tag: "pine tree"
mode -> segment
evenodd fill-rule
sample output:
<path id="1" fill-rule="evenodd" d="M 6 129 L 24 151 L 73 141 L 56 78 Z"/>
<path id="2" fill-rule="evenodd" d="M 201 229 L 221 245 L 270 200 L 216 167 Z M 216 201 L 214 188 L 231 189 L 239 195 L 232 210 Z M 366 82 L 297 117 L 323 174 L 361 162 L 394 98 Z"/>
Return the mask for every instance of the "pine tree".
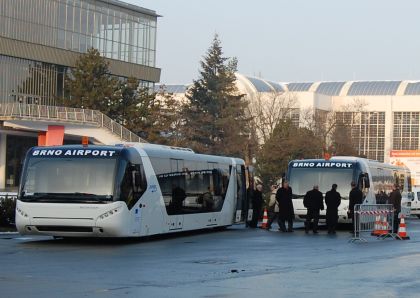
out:
<path id="1" fill-rule="evenodd" d="M 113 102 L 118 99 L 118 94 L 117 90 L 118 86 L 118 79 L 110 75 L 109 66 L 105 59 L 102 57 L 97 49 L 91 48 L 76 61 L 75 65 L 70 74 L 66 76 L 66 94 L 70 97 L 63 102 L 68 106 L 89 109 L 99 110 L 108 115 L 112 107 L 115 103 Z"/>
<path id="2" fill-rule="evenodd" d="M 235 84 L 236 79 L 235 72 L 237 69 L 237 61 L 234 57 L 230 59 L 223 56 L 221 43 L 217 35 L 215 35 L 213 42 L 201 63 L 201 68 L 199 77 L 187 93 L 188 104 L 184 111 L 185 123 L 184 136 L 187 142 L 187 146 L 191 147 L 197 151 L 203 153 L 244 156 L 246 144 L 250 135 L 249 122 L 245 114 L 245 110 L 247 105 L 243 98 L 244 94 L 240 94 Z"/>

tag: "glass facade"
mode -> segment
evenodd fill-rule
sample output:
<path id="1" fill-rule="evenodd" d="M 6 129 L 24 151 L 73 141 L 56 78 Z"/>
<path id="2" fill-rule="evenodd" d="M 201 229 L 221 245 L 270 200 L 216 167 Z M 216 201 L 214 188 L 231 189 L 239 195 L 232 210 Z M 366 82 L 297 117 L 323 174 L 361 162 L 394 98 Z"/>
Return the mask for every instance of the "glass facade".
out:
<path id="1" fill-rule="evenodd" d="M 136 11 L 113 5 L 108 2 L 97 0 L 0 0 L 0 35 L 9 38 L 84 53 L 88 48 L 93 47 L 99 50 L 104 57 L 153 67 L 155 66 L 156 46 L 156 16 L 144 14 Z"/>
<path id="2" fill-rule="evenodd" d="M 393 150 L 415 150 L 419 149 L 419 132 L 420 112 L 393 112 Z"/>
<path id="3" fill-rule="evenodd" d="M 66 69 L 65 67 L 46 63 L 11 57 L 0 55 L 0 103 L 11 102 L 16 102 L 32 104 L 54 105 L 56 98 L 62 97 L 64 92 L 64 80 Z"/>
<path id="4" fill-rule="evenodd" d="M 6 179 L 5 184 L 7 189 L 17 190 L 20 180 L 21 173 L 24 157 L 28 149 L 32 147 L 37 145 L 37 136 L 31 137 L 13 135 L 7 135 L 6 148 L 6 170 L 5 175 Z"/>
<path id="5" fill-rule="evenodd" d="M 377 160 L 382 162 L 384 161 L 385 141 L 385 112 L 337 112 L 337 117 L 338 121 L 342 121 L 343 123 L 350 124 L 352 136 L 353 139 L 359 154 L 368 157 L 366 158 Z"/>

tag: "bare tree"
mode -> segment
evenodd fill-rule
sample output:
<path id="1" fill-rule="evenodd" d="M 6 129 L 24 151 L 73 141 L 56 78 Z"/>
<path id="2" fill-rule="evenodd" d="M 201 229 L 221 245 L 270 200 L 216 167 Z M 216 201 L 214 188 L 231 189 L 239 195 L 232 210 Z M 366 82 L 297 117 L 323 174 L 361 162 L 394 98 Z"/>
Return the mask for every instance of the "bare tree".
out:
<path id="1" fill-rule="evenodd" d="M 360 122 L 361 112 L 366 108 L 366 103 L 363 99 L 357 98 L 353 100 L 353 102 L 343 106 L 339 109 L 334 110 L 306 109 L 301 111 L 302 125 L 312 131 L 321 141 L 321 143 L 325 152 L 336 153 L 350 155 L 356 155 L 355 145 L 352 138 L 352 129 L 354 124 Z"/>
<path id="2" fill-rule="evenodd" d="M 256 132 L 259 144 L 262 144 L 269 140 L 273 133 L 275 128 L 283 121 L 286 119 L 291 119 L 294 113 L 298 115 L 299 113 L 297 99 L 295 95 L 291 93 L 285 93 L 273 91 L 274 92 L 259 93 L 248 101 L 250 101 L 248 108 L 248 113 L 252 118 L 253 123 L 252 125 Z"/>

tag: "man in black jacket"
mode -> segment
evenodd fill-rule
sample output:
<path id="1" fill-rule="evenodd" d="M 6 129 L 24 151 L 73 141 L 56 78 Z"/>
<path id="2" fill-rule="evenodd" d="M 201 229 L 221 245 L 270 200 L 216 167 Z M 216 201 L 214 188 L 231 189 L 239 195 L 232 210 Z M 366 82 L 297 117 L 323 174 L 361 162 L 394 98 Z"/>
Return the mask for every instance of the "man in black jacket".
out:
<path id="1" fill-rule="evenodd" d="M 285 222 L 288 221 L 288 227 L 287 232 L 293 232 L 293 227 L 294 211 L 292 199 L 292 190 L 287 181 L 283 181 L 282 187 L 278 189 L 276 194 L 276 198 L 279 208 L 278 220 L 279 224 L 279 228 L 282 232 L 286 232 L 286 227 Z"/>
<path id="2" fill-rule="evenodd" d="M 309 233 L 310 225 L 313 218 L 313 233 L 316 234 L 318 233 L 318 225 L 320 210 L 324 210 L 323 200 L 323 196 L 322 194 L 318 189 L 318 185 L 314 185 L 313 190 L 307 192 L 305 196 L 304 197 L 303 203 L 304 205 L 307 209 L 307 215 L 305 223 L 305 233 Z"/>
<path id="3" fill-rule="evenodd" d="M 262 210 L 263 200 L 262 194 L 263 186 L 259 183 L 256 187 L 256 189 L 253 194 L 252 198 L 253 214 L 252 219 L 250 223 L 250 227 L 253 228 L 257 228 L 259 219 L 261 215 Z"/>
<path id="4" fill-rule="evenodd" d="M 354 226 L 355 219 L 354 218 L 354 206 L 357 204 L 362 204 L 363 202 L 363 192 L 359 189 L 354 181 L 353 182 L 352 180 L 351 185 L 352 190 L 350 191 L 349 198 L 349 205 L 348 216 L 352 221 L 353 228 Z"/>
<path id="5" fill-rule="evenodd" d="M 399 189 L 399 185 L 397 184 L 396 183 L 393 187 L 393 191 L 390 193 L 389 200 L 389 204 L 392 204 L 394 209 L 394 223 L 393 232 L 396 233 L 398 232 L 399 222 L 399 214 L 401 211 L 401 203 L 402 197 Z"/>
<path id="6" fill-rule="evenodd" d="M 336 233 L 336 229 L 338 218 L 338 208 L 341 203 L 341 196 L 339 192 L 337 192 L 337 184 L 333 184 L 331 190 L 326 193 L 325 199 L 325 203 L 327 207 L 326 215 L 326 219 L 328 230 L 328 234 L 334 234 Z"/>

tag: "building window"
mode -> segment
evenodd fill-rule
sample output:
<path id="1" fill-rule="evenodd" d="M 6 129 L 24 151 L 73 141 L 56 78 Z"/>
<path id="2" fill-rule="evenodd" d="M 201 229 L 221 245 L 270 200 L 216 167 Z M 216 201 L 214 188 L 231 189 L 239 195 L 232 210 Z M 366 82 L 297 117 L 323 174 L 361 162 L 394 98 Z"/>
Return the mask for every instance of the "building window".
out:
<path id="1" fill-rule="evenodd" d="M 155 67 L 156 17 L 133 11 L 125 10 L 113 5 L 105 4 L 101 1 L 89 0 L 74 1 L 58 0 L 39 1 L 31 0 L 26 0 L 23 6 L 21 1 L 12 1 L 0 0 L 0 35 L 6 37 L 79 52 L 84 52 L 91 46 L 96 47 L 103 56 L 123 61 Z M 144 53 L 143 58 L 139 59 L 132 51 L 136 51 L 140 48 Z M 102 43 L 97 42 L 98 39 L 103 39 Z M 89 42 L 93 37 L 93 43 Z"/>
<path id="2" fill-rule="evenodd" d="M 393 112 L 393 144 L 392 148 L 395 150 L 415 150 L 419 149 L 419 134 L 420 112 Z"/>
<path id="3" fill-rule="evenodd" d="M 385 143 L 385 112 L 337 112 L 337 120 L 351 126 L 351 133 L 359 155 L 366 156 L 367 158 L 377 160 L 382 162 L 384 161 Z"/>

